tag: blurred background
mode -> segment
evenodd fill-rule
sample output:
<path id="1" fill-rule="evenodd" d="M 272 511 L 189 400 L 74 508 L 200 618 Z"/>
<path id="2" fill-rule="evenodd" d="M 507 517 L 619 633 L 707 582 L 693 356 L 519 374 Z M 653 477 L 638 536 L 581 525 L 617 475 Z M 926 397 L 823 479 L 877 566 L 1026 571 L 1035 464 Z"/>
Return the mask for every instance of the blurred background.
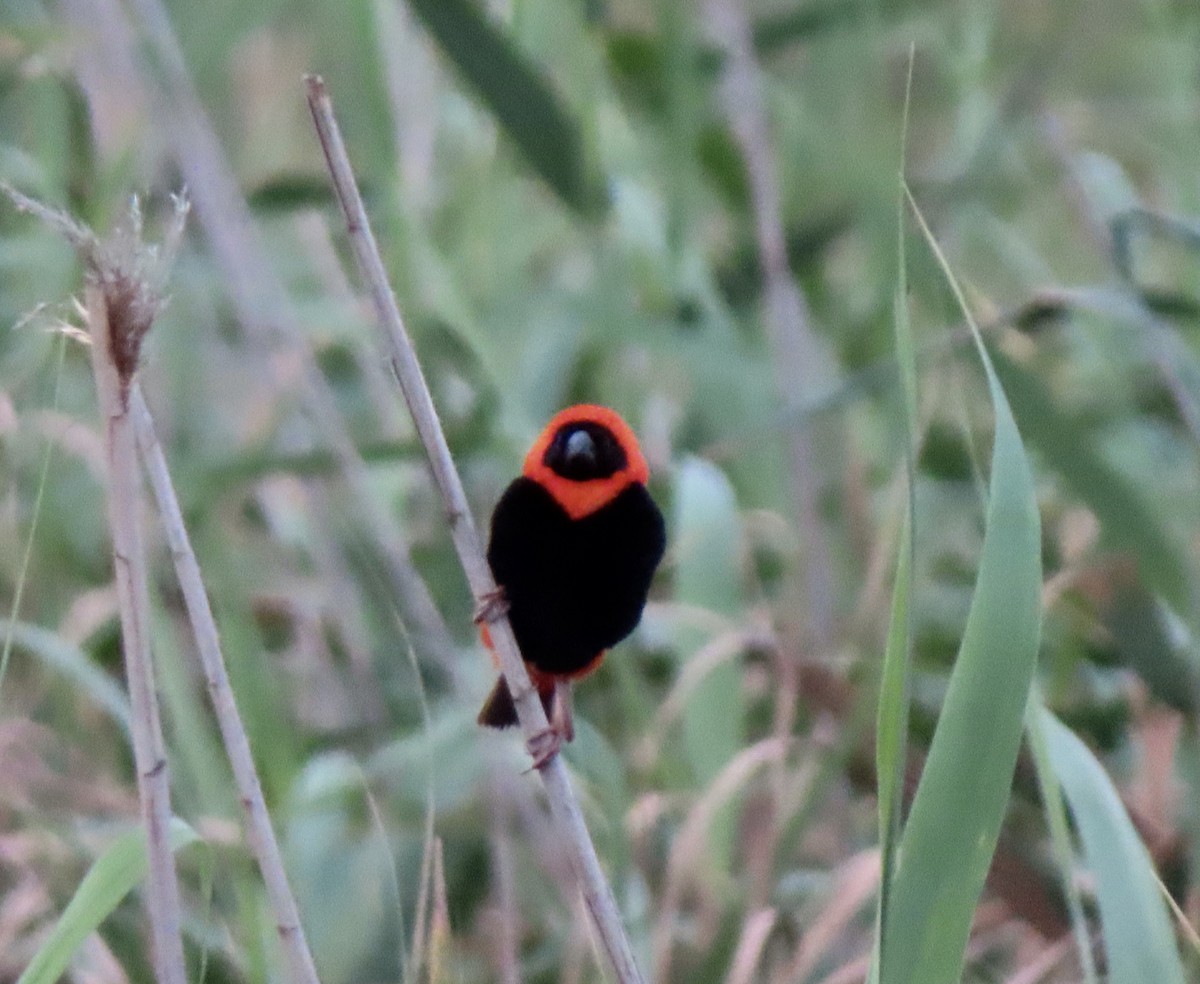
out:
<path id="1" fill-rule="evenodd" d="M 380 350 L 304 103 L 303 73 L 326 77 L 396 290 L 481 524 L 545 420 L 572 401 L 614 406 L 639 432 L 671 538 L 641 629 L 577 689 L 578 738 L 566 755 L 641 960 L 657 981 L 857 982 L 870 955 L 878 865 L 873 743 L 878 677 L 906 494 L 904 411 L 893 354 L 902 122 L 910 49 L 914 56 L 905 171 L 985 330 L 1034 466 L 1043 527 L 1045 621 L 1038 673 L 1047 701 L 1103 758 L 1170 891 L 1194 920 L 1200 913 L 1193 868 L 1200 769 L 1196 584 L 1200 527 L 1200 8 L 1186 0 L 707 0 L 407 0 L 205 0 L 7 0 L 0 15 L 0 179 L 105 231 L 137 193 L 153 231 L 186 186 L 194 213 L 141 369 L 220 625 L 225 653 L 324 983 L 391 981 L 598 981 L 605 975 L 518 738 L 478 730 L 473 717 L 493 678 L 424 458 Z M 96 856 L 137 814 L 103 492 L 103 444 L 86 349 L 68 335 L 82 271 L 63 241 L 5 203 L 0 214 L 0 612 L 18 610 L 0 694 L 0 977 L 15 980 Z M 978 563 L 992 415 L 968 333 L 924 242 L 907 232 L 909 303 L 920 365 L 911 770 L 915 780 L 960 637 Z M 277 980 L 274 938 L 161 534 L 150 517 L 156 656 L 172 759 L 174 807 L 206 841 L 181 855 L 189 955 L 212 982 Z M 1022 764 L 968 956 L 967 981 L 1080 979 L 1034 780 Z M 145 914 L 134 892 L 81 948 L 72 981 L 148 981 Z"/>

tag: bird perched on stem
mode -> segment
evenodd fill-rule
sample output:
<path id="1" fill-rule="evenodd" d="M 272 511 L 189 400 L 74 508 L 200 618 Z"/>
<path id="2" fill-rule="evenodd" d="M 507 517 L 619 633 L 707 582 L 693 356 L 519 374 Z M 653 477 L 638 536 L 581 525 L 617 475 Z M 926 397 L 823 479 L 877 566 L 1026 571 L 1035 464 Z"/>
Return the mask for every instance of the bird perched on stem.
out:
<path id="1" fill-rule="evenodd" d="M 522 474 L 507 487 L 493 513 L 487 558 L 500 591 L 485 602 L 475 620 L 485 623 L 492 605 L 505 605 L 528 671 L 550 718 L 550 730 L 536 742 L 535 766 L 542 767 L 574 735 L 570 683 L 596 670 L 608 649 L 630 634 L 640 619 L 650 584 L 665 547 L 665 520 L 646 489 L 649 469 L 632 430 L 618 414 L 605 407 L 584 404 L 562 410 L 546 426 L 526 456 Z M 512 693 L 502 675 L 479 713 L 479 724 L 502 729 L 518 724 Z M 492 649 L 486 623 L 482 627 L 483 643 Z"/>

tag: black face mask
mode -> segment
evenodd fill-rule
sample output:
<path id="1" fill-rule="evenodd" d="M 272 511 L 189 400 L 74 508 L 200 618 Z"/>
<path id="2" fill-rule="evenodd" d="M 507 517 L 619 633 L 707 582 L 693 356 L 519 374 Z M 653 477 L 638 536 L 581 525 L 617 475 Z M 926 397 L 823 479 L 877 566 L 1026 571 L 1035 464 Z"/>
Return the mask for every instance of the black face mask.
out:
<path id="1" fill-rule="evenodd" d="M 608 429 L 598 424 L 583 422 L 564 425 L 555 435 L 543 458 L 543 463 L 558 475 L 569 480 L 580 481 L 608 478 L 627 466 L 627 457 L 616 439 Z"/>

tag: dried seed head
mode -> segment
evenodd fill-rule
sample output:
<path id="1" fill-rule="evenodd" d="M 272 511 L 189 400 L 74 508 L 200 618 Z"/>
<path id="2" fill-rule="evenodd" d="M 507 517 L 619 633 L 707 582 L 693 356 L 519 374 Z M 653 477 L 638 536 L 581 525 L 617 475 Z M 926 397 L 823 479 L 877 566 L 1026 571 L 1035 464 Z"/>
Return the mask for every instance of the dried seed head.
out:
<path id="1" fill-rule="evenodd" d="M 184 196 L 176 196 L 174 218 L 168 230 L 162 250 L 143 241 L 142 215 L 138 199 L 134 197 L 126 214 L 106 239 L 98 243 L 86 258 L 89 280 L 99 288 L 106 304 L 110 348 L 122 387 L 127 390 L 139 365 L 142 342 L 165 302 L 162 290 L 170 264 L 176 253 L 189 206 Z"/>
<path id="2" fill-rule="evenodd" d="M 134 196 L 127 212 L 108 237 L 101 240 L 89 229 L 65 214 L 27 197 L 4 183 L 0 188 L 20 210 L 32 213 L 64 236 L 76 249 L 85 265 L 88 282 L 99 289 L 106 307 L 109 346 L 122 389 L 126 392 L 139 365 L 142 341 L 164 303 L 163 286 L 178 249 L 190 205 L 184 195 L 173 196 L 174 213 L 161 247 L 144 243 L 142 215 L 139 200 Z"/>

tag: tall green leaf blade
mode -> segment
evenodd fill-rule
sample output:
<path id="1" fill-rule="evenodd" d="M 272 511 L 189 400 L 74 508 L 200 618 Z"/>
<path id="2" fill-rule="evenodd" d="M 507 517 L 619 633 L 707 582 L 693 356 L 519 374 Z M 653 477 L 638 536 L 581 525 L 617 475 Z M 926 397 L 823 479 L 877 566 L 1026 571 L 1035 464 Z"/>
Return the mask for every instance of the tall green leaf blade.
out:
<path id="1" fill-rule="evenodd" d="M 1184 984 L 1185 978 L 1167 908 L 1161 895 L 1152 860 L 1134 828 L 1107 773 L 1083 742 L 1047 709 L 1039 708 L 1039 721 L 1044 734 L 1052 766 L 1072 811 L 1089 867 L 1094 871 L 1110 984 Z"/>
<path id="2" fill-rule="evenodd" d="M 43 663 L 50 670 L 61 675 L 68 680 L 115 721 L 125 733 L 129 732 L 130 711 L 128 698 L 120 686 L 88 657 L 83 650 L 54 631 L 33 624 L 0 619 L 0 633 L 10 634 L 16 647 L 27 652 Z"/>
<path id="3" fill-rule="evenodd" d="M 878 902 L 876 944 L 872 966 L 872 981 L 877 980 L 879 929 L 884 923 L 901 824 L 903 789 L 909 720 L 911 657 L 910 597 L 914 554 L 915 515 L 916 439 L 919 423 L 917 409 L 917 371 L 915 349 L 908 308 L 908 296 L 904 180 L 914 52 L 910 49 L 901 137 L 897 192 L 897 276 L 893 302 L 893 323 L 897 362 L 902 385 L 906 492 L 906 511 L 903 523 L 881 679 L 877 721 L 876 764 L 881 851 L 881 885 Z"/>
<path id="4" fill-rule="evenodd" d="M 734 491 L 723 472 L 708 461 L 689 457 L 679 468 L 675 497 L 674 543 L 677 556 L 676 599 L 684 606 L 733 617 L 742 610 L 740 521 Z M 743 708 L 740 667 L 731 660 L 712 668 L 690 693 L 682 719 L 684 754 L 699 785 L 707 786 L 741 748 L 743 737 Z M 713 844 L 717 867 L 722 868 L 731 851 L 733 830 L 728 818 L 714 824 Z M 708 633 L 698 628 L 686 626 L 680 629 L 678 646 L 681 659 L 686 659 L 708 640 Z"/>
<path id="5" fill-rule="evenodd" d="M 1059 868 L 1083 976 L 1083 984 L 1097 984 L 1098 978 L 1089 929 L 1079 886 L 1074 876 L 1074 852 L 1072 848 L 1069 823 L 1060 785 L 1050 756 L 1043 719 L 1043 707 L 1036 683 L 1027 709 L 1026 722 L 1028 745 L 1035 764 L 1039 789 L 1045 809 L 1055 860 Z"/>
<path id="6" fill-rule="evenodd" d="M 566 107 L 551 84 L 486 16 L 481 7 L 467 0 L 408 0 L 410 6 L 478 94 L 539 175 L 566 204 L 586 216 L 597 215 L 607 207 L 607 192 L 587 156 L 582 128 Z"/>
<path id="7" fill-rule="evenodd" d="M 1009 404 L 976 329 L 976 342 L 994 408 L 995 428 L 985 534 L 976 586 L 960 648 L 925 768 L 900 844 L 883 928 L 881 980 L 885 984 L 955 984 L 959 981 L 973 913 L 986 878 L 1007 803 L 1039 641 L 1041 573 L 1040 526 L 1031 471 Z M 974 323 L 950 270 L 920 212 L 915 213 L 973 329 Z"/>
<path id="8" fill-rule="evenodd" d="M 905 516 L 899 548 L 889 625 L 881 678 L 877 725 L 876 758 L 882 862 L 880 904 L 884 911 L 899 836 L 909 714 L 909 675 L 911 660 L 910 600 L 913 562 L 912 535 L 912 514 L 910 510 Z"/>
<path id="9" fill-rule="evenodd" d="M 91 866 L 51 933 L 20 977 L 17 984 L 55 984 L 66 971 L 75 953 L 84 941 L 113 911 L 130 891 L 145 877 L 147 870 L 146 840 L 142 827 L 123 833 Z M 173 818 L 169 833 L 172 850 L 176 852 L 201 839 L 195 830 L 179 818 Z"/>

